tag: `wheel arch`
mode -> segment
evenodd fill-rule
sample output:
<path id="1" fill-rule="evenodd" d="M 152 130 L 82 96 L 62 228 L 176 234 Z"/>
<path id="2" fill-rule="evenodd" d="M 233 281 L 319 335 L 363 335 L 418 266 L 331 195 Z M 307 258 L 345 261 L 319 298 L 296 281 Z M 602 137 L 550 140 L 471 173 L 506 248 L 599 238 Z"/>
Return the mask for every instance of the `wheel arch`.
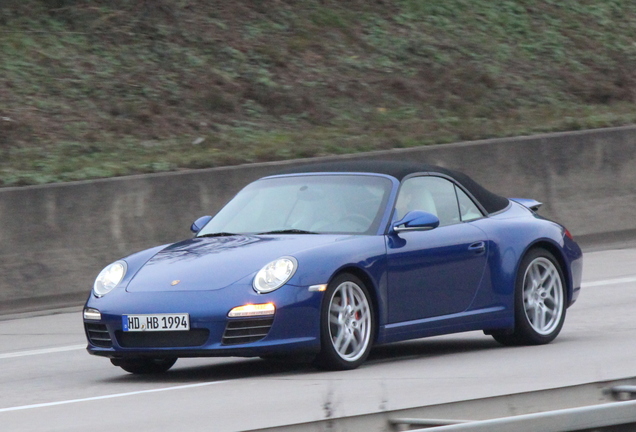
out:
<path id="1" fill-rule="evenodd" d="M 567 259 L 563 254 L 558 244 L 551 239 L 540 239 L 530 244 L 519 256 L 516 268 L 515 287 L 513 299 L 514 328 L 500 329 L 485 333 L 492 335 L 496 341 L 504 345 L 514 346 L 519 345 L 536 345 L 549 343 L 560 333 L 565 317 L 567 308 L 572 295 L 570 270 L 567 264 Z M 525 262 L 529 266 L 539 257 L 547 258 L 546 253 L 550 254 L 556 262 L 554 264 L 559 267 L 563 280 L 564 296 L 562 313 L 554 328 L 550 327 L 551 333 L 542 333 L 536 329 L 524 309 L 523 293 L 525 277 L 522 266 Z"/>
<path id="2" fill-rule="evenodd" d="M 338 276 L 344 273 L 348 273 L 353 275 L 360 279 L 365 285 L 369 294 L 373 309 L 374 317 L 374 325 L 372 342 L 376 343 L 378 338 L 380 317 L 378 294 L 378 288 L 370 275 L 363 270 L 355 266 L 345 266 L 334 273 L 330 279 L 329 283 Z"/>
<path id="3" fill-rule="evenodd" d="M 565 280 L 566 287 L 567 305 L 571 304 L 573 292 L 573 286 L 570 269 L 566 259 L 562 250 L 558 245 L 549 240 L 543 239 L 535 242 L 528 247 L 520 258 L 517 268 L 517 273 L 519 270 L 519 266 L 524 257 L 531 251 L 537 249 L 544 249 L 551 253 L 557 261 L 561 269 L 561 271 Z"/>

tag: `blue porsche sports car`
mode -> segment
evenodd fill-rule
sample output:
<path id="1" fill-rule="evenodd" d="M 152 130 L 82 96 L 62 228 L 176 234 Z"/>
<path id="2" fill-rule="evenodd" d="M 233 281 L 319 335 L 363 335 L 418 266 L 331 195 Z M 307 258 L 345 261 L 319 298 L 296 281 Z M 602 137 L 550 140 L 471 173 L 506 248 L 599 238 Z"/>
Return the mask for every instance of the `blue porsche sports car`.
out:
<path id="1" fill-rule="evenodd" d="M 244 187 L 215 217 L 205 216 L 192 223 L 194 238 L 142 251 L 112 263 L 99 273 L 83 312 L 89 353 L 110 358 L 112 363 L 131 373 L 157 373 L 167 371 L 179 357 L 220 356 L 311 356 L 319 367 L 330 369 L 354 369 L 366 359 L 373 345 L 442 334 L 482 330 L 504 345 L 543 344 L 552 341 L 562 329 L 567 309 L 576 300 L 581 284 L 582 252 L 566 228 L 535 213 L 541 203 L 528 199 L 509 199 L 493 194 L 463 174 L 435 166 L 394 162 L 344 162 L 308 166 L 260 179 Z"/>

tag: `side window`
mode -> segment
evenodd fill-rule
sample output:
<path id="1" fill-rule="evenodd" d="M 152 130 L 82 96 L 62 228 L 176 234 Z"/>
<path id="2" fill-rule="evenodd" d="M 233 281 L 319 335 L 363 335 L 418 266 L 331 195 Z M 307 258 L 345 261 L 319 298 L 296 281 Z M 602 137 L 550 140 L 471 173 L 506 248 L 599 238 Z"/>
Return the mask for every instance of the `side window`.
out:
<path id="1" fill-rule="evenodd" d="M 396 203 L 396 209 L 398 218 L 400 218 L 410 211 L 415 210 L 420 210 L 435 214 L 440 220 L 440 226 L 455 224 L 461 221 L 455 188 L 454 184 L 447 180 L 439 177 L 427 176 L 408 178 L 402 185 Z"/>
<path id="2" fill-rule="evenodd" d="M 461 189 L 456 186 L 456 191 L 459 204 L 461 219 L 463 222 L 474 220 L 483 217 L 483 215 L 479 208 L 474 203 Z"/>

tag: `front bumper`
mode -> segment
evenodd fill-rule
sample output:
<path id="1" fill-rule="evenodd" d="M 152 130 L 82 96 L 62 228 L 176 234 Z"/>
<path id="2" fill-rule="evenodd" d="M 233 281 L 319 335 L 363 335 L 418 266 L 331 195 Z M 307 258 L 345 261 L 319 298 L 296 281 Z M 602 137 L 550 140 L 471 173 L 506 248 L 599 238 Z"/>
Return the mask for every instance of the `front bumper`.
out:
<path id="1" fill-rule="evenodd" d="M 257 294 L 248 286 L 216 291 L 127 292 L 123 290 L 116 290 L 101 298 L 91 297 L 85 306 L 100 311 L 100 319 L 83 319 L 88 343 L 87 351 L 94 355 L 116 358 L 146 356 L 203 357 L 226 356 L 237 356 L 248 357 L 279 354 L 319 352 L 320 346 L 320 310 L 323 293 L 309 291 L 307 287 L 286 286 L 265 295 Z M 128 332 L 123 330 L 122 316 L 130 314 L 157 314 L 162 313 L 188 313 L 190 317 L 190 331 Z M 273 316 L 230 318 L 226 315 L 233 307 L 270 302 L 277 307 Z"/>

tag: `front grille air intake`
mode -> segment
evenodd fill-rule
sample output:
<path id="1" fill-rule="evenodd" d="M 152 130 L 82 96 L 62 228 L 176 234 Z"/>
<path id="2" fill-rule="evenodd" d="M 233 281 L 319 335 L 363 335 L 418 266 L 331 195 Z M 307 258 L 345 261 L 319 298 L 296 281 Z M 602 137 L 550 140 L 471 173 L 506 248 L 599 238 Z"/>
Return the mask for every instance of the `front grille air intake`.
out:
<path id="1" fill-rule="evenodd" d="M 120 346 L 127 348 L 175 348 L 196 347 L 204 345 L 207 341 L 209 337 L 209 329 L 195 328 L 188 331 L 164 331 L 142 332 L 126 332 L 119 330 L 114 333 Z"/>
<path id="2" fill-rule="evenodd" d="M 113 348 L 112 340 L 108 331 L 107 327 L 103 324 L 89 323 L 85 323 L 85 331 L 88 339 L 91 344 L 97 347 L 108 348 Z"/>
<path id="3" fill-rule="evenodd" d="M 256 318 L 232 320 L 228 321 L 222 340 L 222 345 L 233 345 L 244 344 L 258 341 L 264 338 L 268 333 L 273 323 L 274 319 L 273 317 L 269 317 L 265 318 Z"/>

